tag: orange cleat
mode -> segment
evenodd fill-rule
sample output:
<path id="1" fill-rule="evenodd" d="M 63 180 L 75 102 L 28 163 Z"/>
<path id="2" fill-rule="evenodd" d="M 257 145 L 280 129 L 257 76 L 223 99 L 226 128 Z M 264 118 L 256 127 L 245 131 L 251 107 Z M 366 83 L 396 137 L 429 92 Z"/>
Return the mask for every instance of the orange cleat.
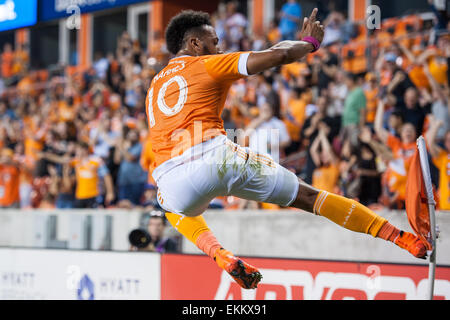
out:
<path id="1" fill-rule="evenodd" d="M 218 266 L 228 272 L 233 278 L 242 288 L 247 289 L 255 289 L 262 278 L 261 273 L 254 267 L 248 264 L 242 260 L 234 256 L 231 252 L 226 250 L 222 248 L 218 248 L 216 252 L 214 258 Z"/>
<path id="2" fill-rule="evenodd" d="M 405 249 L 417 258 L 426 259 L 427 255 L 427 250 L 425 246 L 418 236 L 415 235 L 408 232 L 400 231 L 400 233 L 396 239 L 394 241 L 395 244 L 404 249 Z"/>

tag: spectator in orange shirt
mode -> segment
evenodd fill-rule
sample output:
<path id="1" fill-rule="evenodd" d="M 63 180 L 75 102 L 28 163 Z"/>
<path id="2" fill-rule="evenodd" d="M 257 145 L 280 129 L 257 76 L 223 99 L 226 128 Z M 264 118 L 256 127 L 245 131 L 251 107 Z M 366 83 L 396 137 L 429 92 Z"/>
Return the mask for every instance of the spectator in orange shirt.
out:
<path id="1" fill-rule="evenodd" d="M 322 124 L 320 127 L 318 134 L 311 146 L 311 156 L 316 168 L 313 172 L 312 182 L 312 186 L 321 190 L 325 190 L 329 192 L 335 192 L 339 177 L 338 159 L 329 142 L 327 136 L 327 132 L 329 128 Z"/>
<path id="2" fill-rule="evenodd" d="M 311 102 L 308 93 L 304 93 L 304 89 L 296 87 L 291 90 L 289 99 L 287 105 L 287 109 L 284 113 L 284 121 L 292 142 L 295 143 L 297 150 L 300 142 L 300 133 L 303 125 L 306 118 L 306 107 L 309 102 Z M 308 96 L 308 98 L 305 97 Z"/>
<path id="3" fill-rule="evenodd" d="M 450 43 L 448 37 L 440 37 L 436 47 L 431 47 L 426 50 L 420 55 L 418 59 L 418 63 L 421 64 L 426 63 L 433 77 L 440 85 L 444 85 L 448 83 L 447 71 L 448 71 L 447 61 L 448 51 L 450 47 Z"/>
<path id="4" fill-rule="evenodd" d="M 388 146 L 393 153 L 394 159 L 389 162 L 389 167 L 386 172 L 390 194 L 390 199 L 391 205 L 398 206 L 403 206 L 403 202 L 405 198 L 406 178 L 411 159 L 415 151 L 416 147 L 415 141 L 417 137 L 416 129 L 413 124 L 407 122 L 402 125 L 400 132 L 400 138 L 396 137 L 383 127 L 384 102 L 380 102 L 378 105 L 375 122 L 375 131 L 378 137 L 384 144 Z"/>
<path id="5" fill-rule="evenodd" d="M 19 189 L 20 183 L 20 170 L 19 166 L 13 159 L 13 151 L 10 149 L 3 149 L 1 153 L 0 160 L 0 208 L 20 208 L 20 193 Z"/>
<path id="6" fill-rule="evenodd" d="M 13 54 L 12 45 L 9 43 L 5 43 L 3 52 L 1 55 L 1 69 L 2 77 L 5 78 L 9 78 L 13 75 L 12 70 L 13 72 L 14 52 Z"/>
<path id="7" fill-rule="evenodd" d="M 77 111 L 77 107 L 75 103 L 74 102 L 74 97 L 72 96 L 65 96 L 63 100 L 58 101 L 57 105 L 58 121 L 65 122 L 73 121 L 75 119 Z"/>
<path id="8" fill-rule="evenodd" d="M 420 45 L 418 46 L 414 46 L 410 49 L 401 41 L 399 41 L 393 46 L 397 47 L 399 52 L 401 56 L 402 63 L 402 67 L 408 74 L 412 82 L 417 88 L 421 89 L 425 88 L 429 88 L 430 85 L 424 72 L 424 69 L 422 65 L 424 62 L 423 49 Z"/>
<path id="9" fill-rule="evenodd" d="M 366 124 L 372 127 L 375 117 L 378 101 L 378 93 L 379 91 L 378 86 L 377 79 L 374 73 L 368 72 L 365 77 L 366 85 L 364 89 L 364 93 L 366 97 Z"/>
<path id="10" fill-rule="evenodd" d="M 70 158 L 70 155 L 59 156 L 44 152 L 43 157 L 55 163 L 64 164 L 70 164 L 75 170 L 75 176 L 76 182 L 74 208 L 94 208 L 105 205 L 106 206 L 110 205 L 115 198 L 113 181 L 109 170 L 101 158 L 90 153 L 90 148 L 88 144 L 84 142 L 78 142 L 77 144 L 74 158 Z M 103 200 L 103 193 L 100 186 L 101 180 L 102 178 L 106 191 L 105 196 Z"/>
<path id="11" fill-rule="evenodd" d="M 18 75 L 22 73 L 25 73 L 28 69 L 29 60 L 29 56 L 27 50 L 27 44 L 23 44 L 25 43 L 19 45 L 19 47 L 15 52 L 14 56 L 14 60 L 12 68 L 12 72 L 14 75 Z"/>
<path id="12" fill-rule="evenodd" d="M 271 44 L 269 45 L 274 45 L 280 41 L 281 37 L 281 33 L 278 27 L 277 22 L 274 18 L 270 23 L 268 27 L 267 34 L 266 36 L 268 41 Z"/>
<path id="13" fill-rule="evenodd" d="M 114 191 L 113 181 L 108 169 L 101 158 L 90 154 L 89 147 L 86 143 L 78 143 L 76 151 L 76 157 L 70 163 L 75 169 L 76 179 L 75 202 L 75 208 L 90 208 L 97 207 L 98 204 L 103 205 L 103 201 L 98 200 L 102 197 L 102 193 L 99 187 L 100 178 L 104 179 L 104 183 L 106 190 L 106 194 L 104 202 L 106 206 L 110 205 L 115 198 Z"/>

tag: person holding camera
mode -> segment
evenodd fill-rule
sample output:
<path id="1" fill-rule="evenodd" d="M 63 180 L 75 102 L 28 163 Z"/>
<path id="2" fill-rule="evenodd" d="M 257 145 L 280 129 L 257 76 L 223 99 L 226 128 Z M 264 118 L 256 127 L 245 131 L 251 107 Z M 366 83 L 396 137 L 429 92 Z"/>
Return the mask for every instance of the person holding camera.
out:
<path id="1" fill-rule="evenodd" d="M 146 251 L 162 253 L 174 253 L 179 252 L 177 240 L 164 236 L 166 224 L 166 220 L 163 213 L 158 211 L 153 211 L 147 221 L 146 229 L 136 229 L 130 232 L 129 236 L 129 240 L 131 244 L 130 251 Z"/>

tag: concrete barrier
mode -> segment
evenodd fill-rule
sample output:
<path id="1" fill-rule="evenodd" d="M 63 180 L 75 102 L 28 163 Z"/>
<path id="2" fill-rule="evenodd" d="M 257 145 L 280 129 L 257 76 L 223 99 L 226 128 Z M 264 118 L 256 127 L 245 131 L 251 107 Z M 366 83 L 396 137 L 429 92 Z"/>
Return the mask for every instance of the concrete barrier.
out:
<path id="1" fill-rule="evenodd" d="M 356 233 L 343 228 L 322 217 L 313 215 L 299 210 L 273 211 L 246 210 L 238 212 L 209 210 L 203 214 L 209 226 L 223 246 L 237 255 L 249 256 L 341 260 L 424 264 L 428 262 L 413 257 L 407 252 L 390 243 L 366 234 Z M 440 229 L 440 237 L 437 242 L 437 265 L 450 265 L 450 212 L 436 212 L 437 225 Z M 406 231 L 412 231 L 407 219 L 405 211 L 386 211 L 376 212 L 386 218 L 394 225 Z M 188 241 L 183 240 L 183 253 L 200 253 L 198 249 Z"/>
<path id="2" fill-rule="evenodd" d="M 325 218 L 297 210 L 268 211 L 264 210 L 225 211 L 221 210 L 209 210 L 203 214 L 209 226 L 223 246 L 238 255 L 247 256 L 335 260 L 427 264 L 427 262 L 415 258 L 405 251 L 392 244 L 365 234 L 355 233 L 340 227 Z M 0 210 L 0 247 L 48 248 L 127 251 L 129 248 L 128 235 L 131 230 L 140 226 L 143 212 L 134 210 Z M 437 243 L 437 264 L 450 266 L 450 212 L 441 211 L 436 213 L 437 223 L 440 229 L 440 237 Z M 402 230 L 411 231 L 404 211 L 386 211 L 377 212 Z M 193 244 L 183 238 L 182 245 L 182 253 L 201 253 Z M 168 235 L 179 235 L 170 225 L 166 231 Z"/>
<path id="3" fill-rule="evenodd" d="M 127 251 L 129 248 L 128 235 L 131 230 L 140 227 L 140 222 L 143 212 L 134 210 L 88 210 L 0 210 L 0 246 L 5 247 L 48 248 L 76 249 L 81 250 L 104 250 Z"/>

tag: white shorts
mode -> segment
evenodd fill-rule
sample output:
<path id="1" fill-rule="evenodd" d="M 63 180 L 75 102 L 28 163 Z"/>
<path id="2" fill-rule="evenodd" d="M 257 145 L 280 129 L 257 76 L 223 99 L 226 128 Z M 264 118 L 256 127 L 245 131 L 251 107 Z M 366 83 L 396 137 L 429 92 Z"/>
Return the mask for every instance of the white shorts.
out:
<path id="1" fill-rule="evenodd" d="M 277 204 L 281 206 L 289 206 L 296 198 L 299 186 L 299 180 L 295 174 L 276 163 L 270 156 L 255 153 L 248 148 L 244 148 L 234 143 L 225 136 L 221 135 L 203 143 L 197 145 L 187 150 L 181 155 L 168 160 L 156 168 L 152 174 L 158 186 L 158 202 L 163 209 L 170 212 L 191 216 L 195 216 L 204 212 L 214 197 L 231 195 L 244 199 Z"/>

